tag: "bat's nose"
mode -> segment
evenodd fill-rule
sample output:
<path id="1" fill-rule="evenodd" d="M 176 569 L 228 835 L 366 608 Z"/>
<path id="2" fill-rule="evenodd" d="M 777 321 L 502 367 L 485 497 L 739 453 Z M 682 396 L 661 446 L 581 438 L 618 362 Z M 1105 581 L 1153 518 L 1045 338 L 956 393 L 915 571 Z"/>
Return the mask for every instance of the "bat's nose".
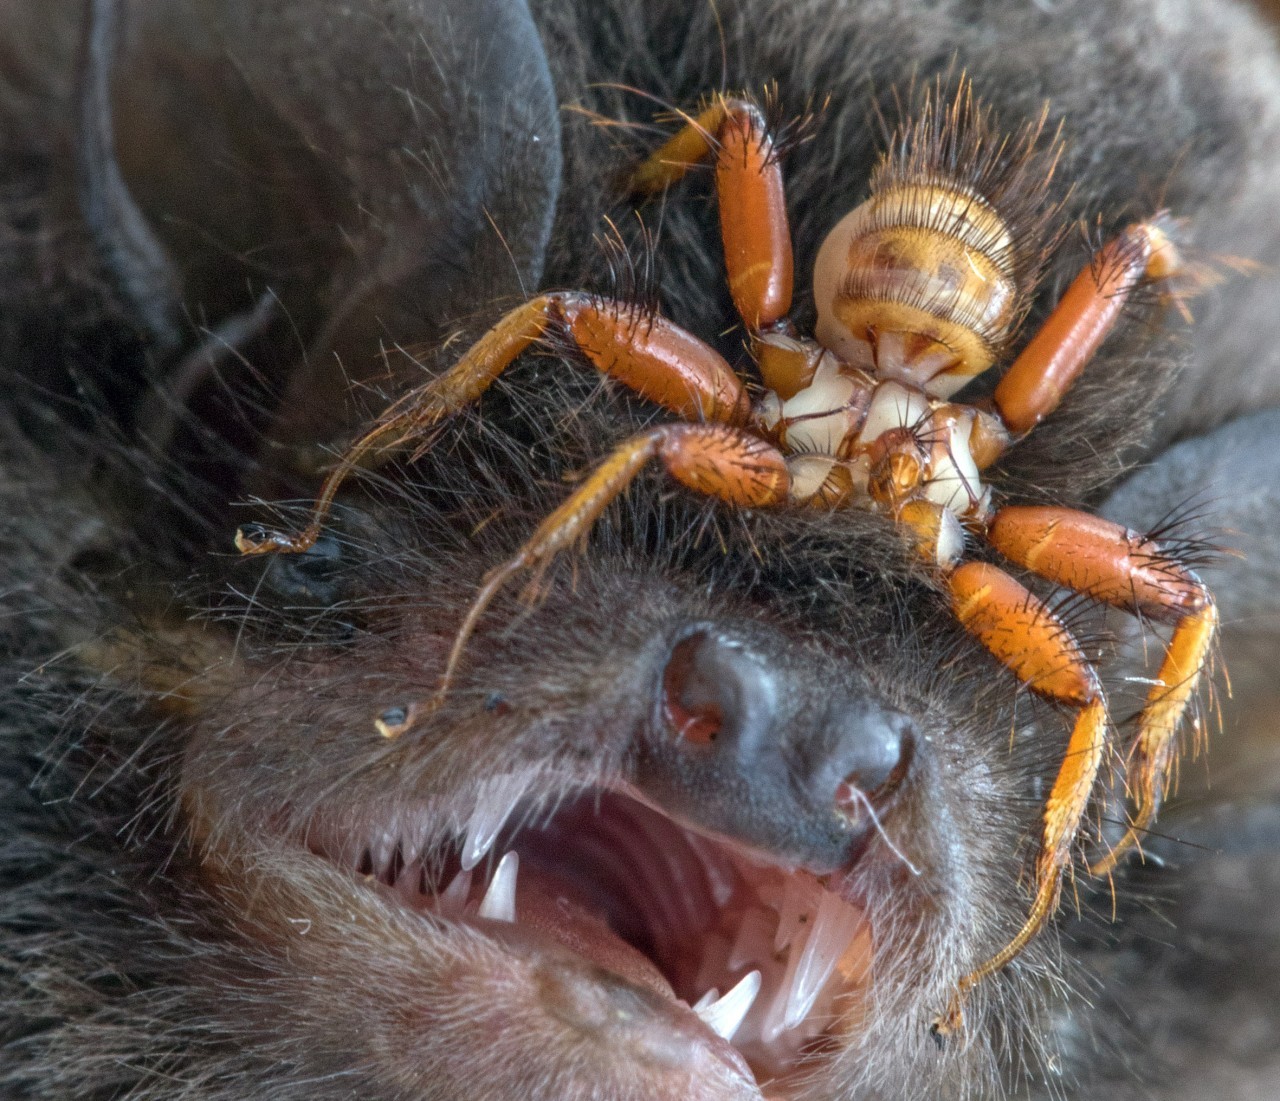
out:
<path id="1" fill-rule="evenodd" d="M 750 638 L 710 626 L 694 628 L 670 648 L 661 672 L 657 712 L 640 758 L 640 784 L 676 812 L 704 825 L 811 866 L 836 867 L 844 861 L 870 825 L 870 815 L 908 775 L 916 726 L 910 716 L 885 704 L 829 663 L 804 659 L 783 637 L 753 631 Z"/>

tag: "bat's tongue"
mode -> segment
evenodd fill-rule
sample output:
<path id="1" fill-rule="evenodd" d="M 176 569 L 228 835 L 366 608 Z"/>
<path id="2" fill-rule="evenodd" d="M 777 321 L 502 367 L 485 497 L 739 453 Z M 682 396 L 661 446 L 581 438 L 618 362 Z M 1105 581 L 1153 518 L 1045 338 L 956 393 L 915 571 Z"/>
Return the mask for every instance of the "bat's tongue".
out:
<path id="1" fill-rule="evenodd" d="M 572 886 L 555 876 L 546 874 L 535 868 L 521 875 L 516 892 L 517 923 L 539 933 L 570 951 L 631 982 L 674 1000 L 676 996 L 670 984 L 650 958 L 618 936 L 602 914 L 592 910 L 587 902 L 575 898 Z"/>
<path id="2" fill-rule="evenodd" d="M 719 1012 L 697 1011 L 678 999 L 669 982 L 645 954 L 622 939 L 572 882 L 536 866 L 521 871 L 517 854 L 511 853 L 500 863 L 471 920 L 517 950 L 561 948 L 654 996 L 643 999 L 643 1013 L 658 1031 L 657 1040 L 650 1036 L 648 1044 L 660 1046 L 673 1062 L 679 1062 L 685 1049 L 694 1045 L 706 1049 L 745 1083 L 754 1083 L 754 1077 L 745 1057 L 724 1037 L 724 1007 Z M 602 991 L 584 990 L 566 979 L 559 986 L 560 1009 L 567 1019 L 592 1016 Z M 752 999 L 738 996 L 728 1002 L 741 1006 L 739 1020 Z M 543 991 L 549 1005 L 557 999 L 557 992 Z M 625 1002 L 621 1001 L 609 1008 L 626 1013 Z M 603 1000 L 618 997 L 616 986 Z M 476 905 L 474 894 L 466 909 Z"/>

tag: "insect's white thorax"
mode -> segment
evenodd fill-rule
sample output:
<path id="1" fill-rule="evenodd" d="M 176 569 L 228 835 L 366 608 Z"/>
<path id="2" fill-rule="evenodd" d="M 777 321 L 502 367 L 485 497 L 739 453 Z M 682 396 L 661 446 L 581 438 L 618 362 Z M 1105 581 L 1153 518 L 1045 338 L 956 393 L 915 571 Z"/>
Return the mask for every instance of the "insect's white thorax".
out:
<path id="1" fill-rule="evenodd" d="M 823 352 L 811 383 L 786 401 L 768 393 L 757 412 L 761 423 L 788 456 L 792 499 L 806 502 L 832 483 L 838 469 L 842 489 L 877 510 L 892 506 L 878 487 L 890 466 L 896 470 L 918 468 L 918 479 L 914 486 L 903 485 L 903 500 L 924 499 L 943 506 L 960 518 L 983 514 L 990 498 L 989 490 L 983 486 L 970 444 L 976 411 L 929 396 L 921 388 L 893 379 L 878 381 L 863 371 L 844 363 L 834 352 Z"/>

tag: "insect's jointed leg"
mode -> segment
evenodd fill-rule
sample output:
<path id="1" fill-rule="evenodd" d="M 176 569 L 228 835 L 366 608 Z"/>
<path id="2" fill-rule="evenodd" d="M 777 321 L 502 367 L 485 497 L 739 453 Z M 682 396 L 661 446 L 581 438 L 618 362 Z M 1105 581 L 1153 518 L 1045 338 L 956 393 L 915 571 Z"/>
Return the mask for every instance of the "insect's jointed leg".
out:
<path id="1" fill-rule="evenodd" d="M 579 294 L 548 295 L 556 305 L 558 316 L 577 348 L 594 367 L 645 398 L 687 420 L 737 425 L 745 424 L 750 412 L 749 398 L 742 383 L 728 363 L 709 345 L 666 319 L 634 304 Z"/>
<path id="2" fill-rule="evenodd" d="M 1107 873 L 1120 855 L 1135 842 L 1157 812 L 1176 764 L 1176 740 L 1181 721 L 1206 667 L 1216 634 L 1218 615 L 1211 596 L 1197 576 L 1152 540 L 1112 522 L 1073 510 L 1049 507 L 1011 506 L 999 511 L 990 525 L 988 539 L 1005 557 L 1062 586 L 1159 621 L 1176 624 L 1168 649 L 1142 712 L 1133 748 L 1127 784 L 1136 807 L 1126 837 L 1091 871 Z"/>
<path id="3" fill-rule="evenodd" d="M 1131 753 L 1130 773 L 1126 778 L 1126 785 L 1132 796 L 1135 806 L 1126 835 L 1105 856 L 1089 869 L 1094 874 L 1107 875 L 1127 850 L 1138 844 L 1157 812 L 1177 765 L 1177 734 L 1190 699 L 1197 688 L 1212 650 L 1218 627 L 1218 609 L 1207 596 L 1204 606 L 1181 621 L 1175 631 L 1142 713 L 1138 734 Z"/>
<path id="4" fill-rule="evenodd" d="M 432 428 L 475 401 L 529 346 L 554 326 L 562 331 L 594 367 L 659 405 L 689 419 L 729 424 L 745 423 L 750 402 L 740 381 L 719 353 L 676 325 L 633 304 L 576 292 L 544 294 L 509 312 L 442 375 L 405 395 L 346 451 L 324 483 L 306 530 L 293 536 L 272 532 L 261 538 L 241 529 L 236 536 L 236 546 L 244 555 L 273 551 L 302 552 L 314 544 L 340 485 L 358 465 L 410 444 L 416 448 L 415 457 L 429 445 Z"/>
<path id="5" fill-rule="evenodd" d="M 1157 220 L 1133 224 L 1103 246 L 1079 275 L 997 385 L 994 396 L 995 406 L 1014 437 L 1025 435 L 1055 409 L 1111 331 L 1134 290 L 1144 280 L 1165 279 L 1181 270 L 1177 250 Z"/>
<path id="6" fill-rule="evenodd" d="M 948 1010 L 935 1024 L 935 1032 L 946 1035 L 962 1027 L 964 1001 L 969 990 L 1015 958 L 1053 915 L 1059 900 L 1062 877 L 1071 859 L 1071 848 L 1084 817 L 1105 752 L 1109 722 L 1106 704 L 1095 671 L 1066 626 L 1036 597 L 1005 572 L 985 563 L 968 562 L 955 569 L 948 580 L 954 614 L 967 630 L 1035 692 L 1078 710 L 1067 749 L 1045 806 L 1040 850 L 1035 867 L 1035 892 L 1030 910 L 1021 928 L 1000 951 L 961 978 Z"/>
<path id="7" fill-rule="evenodd" d="M 316 541 L 342 482 L 362 463 L 375 460 L 409 442 L 421 447 L 436 424 L 476 400 L 512 361 L 545 332 L 550 320 L 550 296 L 539 296 L 504 316 L 468 350 L 458 364 L 430 383 L 410 391 L 392 405 L 371 428 L 348 448 L 323 483 L 307 527 L 296 535 L 272 532 L 262 536 L 252 535 L 243 527 L 236 532 L 235 545 L 242 554 L 252 555 L 275 551 L 299 553 L 309 549 Z"/>
<path id="8" fill-rule="evenodd" d="M 674 424 L 658 426 L 635 436 L 618 446 L 556 510 L 546 517 L 518 553 L 487 576 L 457 633 L 436 698 L 442 698 L 448 689 L 461 654 L 484 611 L 507 581 L 524 570 L 543 570 L 557 554 L 585 537 L 608 505 L 623 493 L 650 461 L 659 459 L 672 477 L 697 492 L 744 507 L 763 507 L 780 503 L 788 498 L 789 476 L 784 456 L 775 447 L 747 432 L 728 424 Z"/>
<path id="9" fill-rule="evenodd" d="M 682 177 L 691 166 L 715 154 L 716 186 L 729 287 L 736 309 L 750 331 L 754 333 L 783 319 L 790 310 L 793 287 L 793 257 L 781 170 L 777 150 L 761 110 L 748 100 L 719 97 L 641 164 L 632 178 L 633 189 L 642 192 L 656 191 Z"/>

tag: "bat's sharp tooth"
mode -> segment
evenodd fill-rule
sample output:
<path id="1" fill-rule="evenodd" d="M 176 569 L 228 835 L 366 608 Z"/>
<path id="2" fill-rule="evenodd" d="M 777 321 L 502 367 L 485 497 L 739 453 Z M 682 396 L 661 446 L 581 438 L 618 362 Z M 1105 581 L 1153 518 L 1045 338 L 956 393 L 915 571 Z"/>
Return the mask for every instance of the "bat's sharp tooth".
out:
<path id="1" fill-rule="evenodd" d="M 816 894 L 819 888 L 815 881 L 805 875 L 793 874 L 787 880 L 779 912 L 779 920 L 774 939 L 774 949 L 780 953 L 793 941 L 804 925 L 806 915 L 811 914 L 817 903 Z"/>
<path id="2" fill-rule="evenodd" d="M 498 864 L 488 889 L 477 911 L 479 917 L 501 922 L 514 922 L 516 917 L 515 902 L 519 860 L 518 854 L 513 851 L 505 854 Z"/>
<path id="3" fill-rule="evenodd" d="M 727 1041 L 731 1040 L 752 1006 L 761 988 L 761 972 L 753 969 L 722 997 L 704 1005 L 706 996 L 694 1007 L 694 1012 L 718 1035 Z"/>
<path id="4" fill-rule="evenodd" d="M 493 778 L 482 783 L 475 808 L 468 822 L 461 858 L 462 869 L 467 870 L 475 868 L 492 847 L 526 788 L 526 778 L 513 774 L 505 774 Z"/>
<path id="5" fill-rule="evenodd" d="M 690 1007 L 695 1013 L 699 1013 L 717 1001 L 720 997 L 719 990 L 715 988 L 711 988 L 695 1003 Z"/>
<path id="6" fill-rule="evenodd" d="M 468 870 L 460 871 L 454 878 L 447 888 L 440 894 L 437 908 L 439 913 L 448 917 L 456 917 L 462 914 L 470 889 L 472 878 L 472 872 Z"/>
<path id="7" fill-rule="evenodd" d="M 830 978 L 837 964 L 857 934 L 864 919 L 861 910 L 847 903 L 834 892 L 824 891 L 813 926 L 804 944 L 787 999 L 783 1023 L 784 1030 L 795 1028 L 807 1017 L 819 993 Z"/>

